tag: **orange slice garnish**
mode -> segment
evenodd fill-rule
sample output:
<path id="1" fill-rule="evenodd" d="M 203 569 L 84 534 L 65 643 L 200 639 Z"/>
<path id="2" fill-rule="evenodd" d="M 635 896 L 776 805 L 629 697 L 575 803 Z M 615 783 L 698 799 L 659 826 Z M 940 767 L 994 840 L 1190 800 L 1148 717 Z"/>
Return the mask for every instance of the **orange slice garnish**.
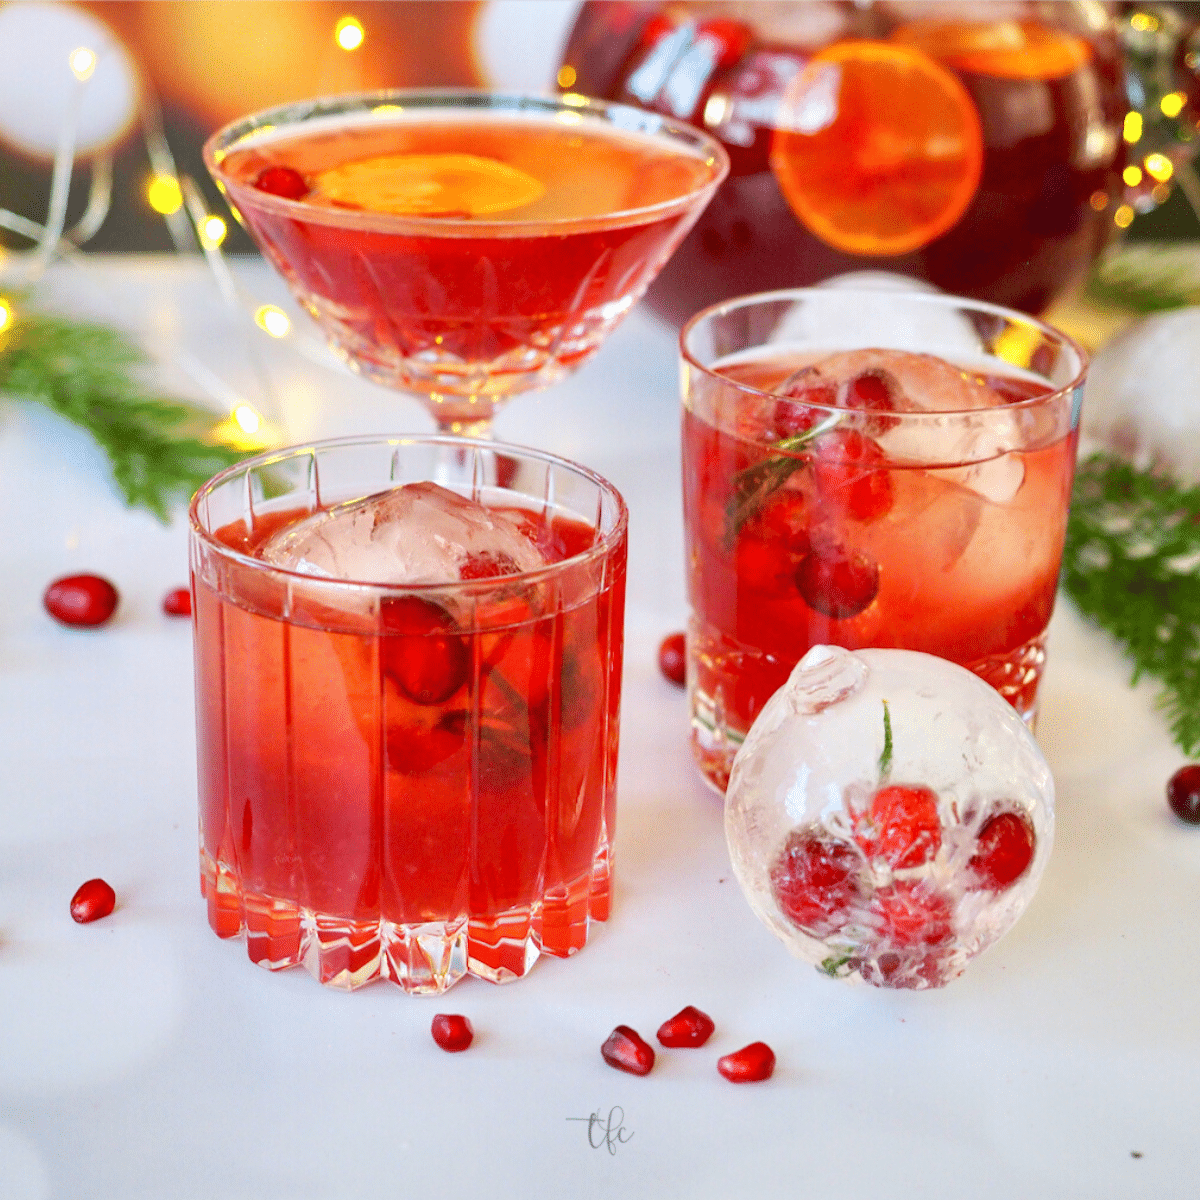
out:
<path id="1" fill-rule="evenodd" d="M 985 23 L 943 22 L 922 19 L 899 27 L 890 35 L 891 42 L 918 49 L 958 71 L 1006 79 L 1053 80 L 1066 77 L 1091 61 L 1093 51 L 1087 42 L 1064 31 L 1035 22 L 1006 21 Z"/>
<path id="2" fill-rule="evenodd" d="M 783 194 L 804 226 L 833 247 L 853 254 L 895 256 L 921 248 L 955 224 L 969 205 L 981 179 L 983 156 L 982 129 L 974 101 L 956 76 L 919 50 L 884 42 L 846 41 L 832 44 L 815 55 L 788 90 L 772 143 L 770 162 Z"/>
<path id="3" fill-rule="evenodd" d="M 545 191 L 544 185 L 526 172 L 497 160 L 474 155 L 449 153 L 388 155 L 352 161 L 316 174 L 306 201 L 398 215 L 425 216 L 486 216 L 511 210 L 535 202 Z"/>

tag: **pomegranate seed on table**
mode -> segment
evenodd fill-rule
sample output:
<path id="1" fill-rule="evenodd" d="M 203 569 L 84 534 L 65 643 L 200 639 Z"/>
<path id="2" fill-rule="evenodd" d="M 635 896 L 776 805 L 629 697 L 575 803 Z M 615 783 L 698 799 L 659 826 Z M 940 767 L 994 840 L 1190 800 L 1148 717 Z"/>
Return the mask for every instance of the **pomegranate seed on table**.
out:
<path id="1" fill-rule="evenodd" d="M 601 1052 L 603 1059 L 612 1067 L 635 1075 L 644 1076 L 652 1070 L 655 1062 L 655 1051 L 633 1028 L 623 1025 L 617 1025 L 602 1045 Z"/>
<path id="2" fill-rule="evenodd" d="M 658 662 L 660 670 L 664 677 L 676 685 L 683 686 L 686 681 L 686 638 L 684 633 L 677 632 L 668 635 L 661 641 L 658 653 Z"/>
<path id="3" fill-rule="evenodd" d="M 431 1031 L 433 1039 L 440 1048 L 448 1052 L 458 1052 L 466 1050 L 472 1043 L 474 1034 L 472 1024 L 466 1017 L 456 1014 L 436 1014 L 432 1020 Z"/>
<path id="4" fill-rule="evenodd" d="M 254 181 L 254 186 L 259 190 L 288 199 L 295 200 L 301 199 L 310 192 L 309 186 L 302 175 L 294 169 L 286 166 L 270 166 L 261 171 Z"/>
<path id="5" fill-rule="evenodd" d="M 707 1014 L 689 1005 L 662 1024 L 657 1032 L 657 1038 L 662 1045 L 672 1048 L 693 1048 L 703 1046 L 715 1030 L 714 1022 Z"/>
<path id="6" fill-rule="evenodd" d="M 190 616 L 192 610 L 190 589 L 184 587 L 180 587 L 167 592 L 162 601 L 163 612 L 167 615 L 185 617 Z"/>
<path id="7" fill-rule="evenodd" d="M 776 1061 L 774 1053 L 765 1042 L 755 1042 L 722 1057 L 718 1060 L 717 1069 L 722 1076 L 733 1083 L 746 1083 L 763 1081 L 770 1078 L 773 1073 Z"/>
<path id="8" fill-rule="evenodd" d="M 93 574 L 79 574 L 58 579 L 49 585 L 43 595 L 43 604 L 49 614 L 61 623 L 72 626 L 94 627 L 105 623 L 113 615 L 119 600 L 118 592 L 108 580 Z"/>
<path id="9" fill-rule="evenodd" d="M 1009 811 L 997 814 L 988 819 L 981 828 L 977 841 L 977 848 L 968 865 L 982 886 L 995 890 L 1001 890 L 1011 885 L 1025 872 L 1033 858 L 1035 841 L 1034 830 L 1025 815 Z"/>
<path id="10" fill-rule="evenodd" d="M 941 844 L 941 825 L 937 807 L 937 794 L 925 786 L 891 785 L 879 790 L 872 799 L 868 812 L 858 825 L 856 840 L 868 856 L 883 858 L 894 870 L 917 867 L 933 858 Z"/>
<path id="11" fill-rule="evenodd" d="M 70 903 L 71 917 L 78 923 L 89 923 L 107 916 L 113 912 L 115 905 L 115 893 L 109 884 L 102 879 L 96 877 L 80 885 Z"/>
<path id="12" fill-rule="evenodd" d="M 1200 825 L 1200 764 L 1191 764 L 1181 768 L 1173 774 L 1167 785 L 1167 799 L 1172 811 L 1182 820 L 1189 824 Z"/>

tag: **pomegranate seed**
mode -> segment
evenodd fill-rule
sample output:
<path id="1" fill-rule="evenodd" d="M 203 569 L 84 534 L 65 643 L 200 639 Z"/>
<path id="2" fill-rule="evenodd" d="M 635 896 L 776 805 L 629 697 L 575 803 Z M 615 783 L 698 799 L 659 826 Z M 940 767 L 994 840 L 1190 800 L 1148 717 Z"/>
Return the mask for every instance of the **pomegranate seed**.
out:
<path id="1" fill-rule="evenodd" d="M 718 1060 L 717 1069 L 722 1076 L 733 1083 L 747 1083 L 763 1081 L 770 1078 L 773 1073 L 776 1061 L 774 1053 L 765 1042 L 755 1042 L 722 1057 Z"/>
<path id="2" fill-rule="evenodd" d="M 190 589 L 181 587 L 169 591 L 164 597 L 162 604 L 163 612 L 168 615 L 186 617 L 191 615 L 192 607 Z"/>
<path id="3" fill-rule="evenodd" d="M 879 790 L 871 800 L 869 812 L 861 824 L 855 838 L 868 856 L 884 858 L 894 869 L 917 867 L 933 858 L 941 844 L 941 829 L 936 793 L 924 786 L 892 785 Z"/>
<path id="4" fill-rule="evenodd" d="M 924 881 L 898 880 L 875 892 L 870 901 L 870 920 L 881 942 L 888 946 L 904 949 L 936 947 L 950 941 L 953 936 L 950 899 L 944 893 L 934 890 Z"/>
<path id="5" fill-rule="evenodd" d="M 102 879 L 96 878 L 82 883 L 75 893 L 70 903 L 71 917 L 78 923 L 88 923 L 105 917 L 113 912 L 115 905 L 115 893 L 109 884 Z"/>
<path id="6" fill-rule="evenodd" d="M 49 585 L 43 596 L 43 604 L 50 615 L 63 624 L 74 626 L 98 626 L 108 621 L 117 607 L 119 596 L 112 584 L 102 577 L 91 574 L 79 574 L 58 579 Z"/>
<path id="7" fill-rule="evenodd" d="M 993 816 L 984 823 L 979 834 L 975 853 L 968 864 L 982 886 L 995 890 L 1007 888 L 1025 872 L 1033 858 L 1035 842 L 1034 830 L 1027 817 L 1012 811 L 1006 811 Z"/>
<path id="8" fill-rule="evenodd" d="M 466 1050 L 472 1043 L 474 1034 L 472 1024 L 466 1017 L 456 1014 L 436 1014 L 433 1019 L 431 1029 L 432 1037 L 439 1047 L 448 1052 L 458 1052 Z"/>
<path id="9" fill-rule="evenodd" d="M 601 1053 L 605 1061 L 612 1067 L 633 1074 L 641 1076 L 648 1074 L 655 1064 L 655 1051 L 633 1028 L 623 1025 L 617 1025 L 601 1047 Z"/>
<path id="10" fill-rule="evenodd" d="M 684 632 L 677 632 L 668 635 L 661 641 L 658 653 L 658 662 L 660 670 L 664 677 L 676 685 L 683 686 L 686 681 L 686 638 Z"/>
<path id="11" fill-rule="evenodd" d="M 690 1005 L 662 1024 L 657 1033 L 657 1038 L 662 1045 L 672 1048 L 693 1048 L 703 1046 L 715 1030 L 714 1022 L 707 1014 Z"/>
<path id="12" fill-rule="evenodd" d="M 858 875 L 861 858 L 851 844 L 822 835 L 813 829 L 799 829 L 791 832 L 770 873 L 773 894 L 784 915 L 801 929 L 817 937 L 826 936 L 844 925 L 848 917 L 848 908 L 859 892 Z"/>
<path id="13" fill-rule="evenodd" d="M 788 377 L 775 391 L 779 398 L 775 403 L 772 415 L 772 426 L 775 439 L 782 440 L 807 432 L 826 414 L 820 410 L 836 404 L 836 386 L 830 381 L 826 380 L 818 369 L 810 366 L 802 368 Z"/>
<path id="14" fill-rule="evenodd" d="M 1167 798 L 1172 811 L 1182 820 L 1192 825 L 1200 824 L 1200 764 L 1192 764 L 1181 768 L 1173 774 L 1167 785 Z"/>
<path id="15" fill-rule="evenodd" d="M 850 379 L 845 387 L 842 403 L 847 407 L 867 410 L 878 413 L 889 413 L 897 410 L 896 398 L 900 386 L 890 373 L 879 369 L 869 369 Z M 871 423 L 872 431 L 878 433 L 886 431 L 897 423 L 897 418 L 879 417 Z"/>
<path id="16" fill-rule="evenodd" d="M 308 184 L 302 175 L 293 168 L 285 166 L 270 166 L 260 172 L 253 183 L 256 188 L 270 194 L 293 200 L 300 200 L 310 191 Z"/>
<path id="17" fill-rule="evenodd" d="M 877 594 L 879 585 L 879 569 L 875 563 L 862 554 L 835 545 L 813 550 L 801 560 L 796 572 L 796 582 L 801 595 L 810 608 L 836 620 L 848 619 L 857 615 L 869 606 Z"/>
<path id="18" fill-rule="evenodd" d="M 893 505 L 893 492 L 890 474 L 878 466 L 886 460 L 879 444 L 858 430 L 846 428 L 832 430 L 818 437 L 814 444 L 813 479 L 823 502 L 837 504 L 856 520 L 868 522 L 885 515 Z"/>
<path id="19" fill-rule="evenodd" d="M 449 698 L 465 684 L 469 663 L 468 644 L 451 615 L 437 603 L 415 596 L 385 597 L 381 604 L 381 621 L 383 636 L 380 642 L 380 656 L 384 673 L 394 680 L 409 698 L 421 705 L 440 704 Z"/>

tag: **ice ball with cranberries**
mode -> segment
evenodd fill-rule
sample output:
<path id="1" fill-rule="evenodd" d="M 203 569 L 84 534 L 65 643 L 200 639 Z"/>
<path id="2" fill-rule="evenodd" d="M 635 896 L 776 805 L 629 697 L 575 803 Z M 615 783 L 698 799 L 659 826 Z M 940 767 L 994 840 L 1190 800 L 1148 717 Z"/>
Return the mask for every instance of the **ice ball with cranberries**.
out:
<path id="1" fill-rule="evenodd" d="M 923 653 L 888 649 L 848 650 L 820 645 L 811 649 L 760 713 L 735 760 L 726 799 L 726 830 L 734 870 L 754 911 L 791 951 L 830 975 L 893 988 L 924 989 L 944 985 L 1012 926 L 1035 892 L 1051 848 L 1055 818 L 1052 775 L 1036 743 L 1015 710 L 986 683 L 962 667 Z"/>

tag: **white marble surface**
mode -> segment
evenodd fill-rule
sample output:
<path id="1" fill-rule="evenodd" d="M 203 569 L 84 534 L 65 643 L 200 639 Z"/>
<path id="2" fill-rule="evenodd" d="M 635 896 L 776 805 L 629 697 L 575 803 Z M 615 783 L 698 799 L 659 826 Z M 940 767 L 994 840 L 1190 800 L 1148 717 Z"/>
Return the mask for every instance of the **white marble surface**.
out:
<path id="1" fill-rule="evenodd" d="M 1040 892 L 1013 932 L 940 993 L 892 993 L 831 982 L 789 956 L 753 917 L 730 876 L 718 803 L 700 782 L 685 745 L 685 698 L 656 672 L 657 640 L 684 620 L 674 336 L 637 311 L 589 366 L 552 393 L 521 399 L 497 421 L 497 434 L 585 459 L 624 490 L 632 515 L 615 914 L 576 959 L 542 961 L 527 979 L 501 989 L 469 979 L 442 999 L 411 998 L 384 984 L 349 995 L 321 989 L 305 972 L 267 973 L 209 931 L 198 892 L 189 626 L 160 614 L 161 594 L 186 580 L 185 528 L 125 510 L 87 437 L 28 404 L 0 400 L 0 805 L 0 1195 L 6 1200 L 322 1199 L 346 1196 L 871 1197 L 1117 1199 L 1192 1195 L 1198 1162 L 1194 1103 L 1200 1043 L 1196 900 L 1200 892 L 1200 833 L 1174 821 L 1163 801 L 1164 781 L 1181 761 L 1153 707 L 1153 686 L 1130 688 L 1119 652 L 1061 603 L 1054 625 L 1039 737 L 1058 782 L 1059 837 Z M 188 354 L 295 436 L 428 427 L 421 410 L 235 322 L 199 263 L 103 259 L 56 271 L 38 292 L 45 305 L 118 322 L 139 333 L 157 358 L 164 388 L 199 395 L 178 359 Z M 686 1003 L 711 1012 L 719 1031 L 704 1050 L 664 1052 L 651 1076 L 636 1079 L 605 1067 L 598 1046 L 618 1022 L 646 1034 Z M 61 629 L 44 614 L 39 598 L 49 579 L 83 569 L 110 576 L 124 597 L 114 624 L 98 632 Z M 760 1038 L 774 1046 L 780 1065 L 769 1084 L 736 1088 L 716 1075 L 716 1056 Z M 115 915 L 88 927 L 70 921 L 67 902 L 80 881 L 101 874 L 118 891 Z M 444 1055 L 427 1033 L 435 1011 L 463 1011 L 478 1031 L 470 1053 Z M 591 1148 L 586 1116 L 621 1112 L 624 1140 Z M 279 301 L 281 289 L 260 266 L 238 267 L 250 293 Z"/>

